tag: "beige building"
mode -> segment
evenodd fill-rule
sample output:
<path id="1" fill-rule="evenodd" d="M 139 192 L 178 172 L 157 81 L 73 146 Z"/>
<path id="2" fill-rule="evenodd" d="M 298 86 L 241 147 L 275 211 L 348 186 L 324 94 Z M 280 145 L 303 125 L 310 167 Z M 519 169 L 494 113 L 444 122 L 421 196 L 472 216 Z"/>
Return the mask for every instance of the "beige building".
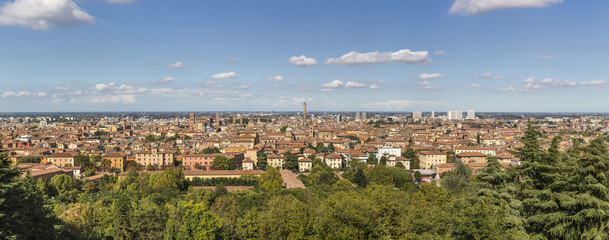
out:
<path id="1" fill-rule="evenodd" d="M 169 152 L 159 151 L 156 149 L 151 150 L 153 151 L 147 151 L 135 152 L 135 159 L 138 164 L 145 166 L 151 165 L 155 165 L 164 166 L 173 164 L 175 155 L 174 152 Z"/>
<path id="2" fill-rule="evenodd" d="M 59 167 L 72 166 L 74 166 L 74 158 L 78 155 L 74 153 L 65 152 L 61 153 L 55 153 L 47 157 L 47 162 Z"/>
<path id="3" fill-rule="evenodd" d="M 420 165 L 419 167 L 426 169 L 431 169 L 433 166 L 446 163 L 446 154 L 442 152 L 426 151 L 421 151 L 418 156 L 420 161 Z"/>

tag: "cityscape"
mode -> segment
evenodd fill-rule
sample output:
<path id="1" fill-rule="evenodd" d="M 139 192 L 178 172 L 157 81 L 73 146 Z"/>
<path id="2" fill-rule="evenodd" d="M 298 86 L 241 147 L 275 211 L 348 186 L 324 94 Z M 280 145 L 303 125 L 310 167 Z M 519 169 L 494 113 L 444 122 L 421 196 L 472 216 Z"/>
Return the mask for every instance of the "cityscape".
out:
<path id="1" fill-rule="evenodd" d="M 607 103 L 609 48 L 609 1 L 540 0 L 363 1 L 194 1 L 94 0 L 0 0 L 0 135 L 0 239 L 470 239 L 609 239 L 609 108 Z"/>

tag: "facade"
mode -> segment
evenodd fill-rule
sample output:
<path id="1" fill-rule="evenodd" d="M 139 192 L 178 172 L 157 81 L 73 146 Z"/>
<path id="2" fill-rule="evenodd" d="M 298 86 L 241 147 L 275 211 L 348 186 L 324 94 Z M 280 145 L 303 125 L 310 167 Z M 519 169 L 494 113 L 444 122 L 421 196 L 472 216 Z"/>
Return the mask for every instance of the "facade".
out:
<path id="1" fill-rule="evenodd" d="M 431 169 L 434 165 L 442 164 L 446 163 L 446 154 L 441 152 L 425 151 L 423 151 L 419 153 L 420 167 L 427 169 Z"/>
<path id="2" fill-rule="evenodd" d="M 494 148 L 490 147 L 459 147 L 455 149 L 455 154 L 460 154 L 470 152 L 475 152 L 482 153 L 482 154 L 495 156 L 496 154 L 496 152 Z"/>
<path id="3" fill-rule="evenodd" d="M 303 172 L 310 171 L 312 167 L 312 160 L 308 158 L 302 158 L 298 160 L 299 166 L 299 172 Z"/>
<path id="4" fill-rule="evenodd" d="M 467 119 L 474 120 L 475 118 L 475 110 L 468 110 L 467 113 Z"/>
<path id="5" fill-rule="evenodd" d="M 55 153 L 47 157 L 47 162 L 59 167 L 74 166 L 74 158 L 78 155 L 75 153 L 64 152 L 62 153 Z"/>
<path id="6" fill-rule="evenodd" d="M 134 153 L 135 157 L 135 161 L 139 164 L 145 166 L 151 165 L 155 165 L 164 166 L 173 164 L 174 160 L 175 153 L 173 152 L 167 152 L 159 151 L 156 149 L 151 150 L 153 151 L 143 151 Z"/>
<path id="7" fill-rule="evenodd" d="M 113 153 L 109 153 L 102 156 L 102 160 L 109 160 L 110 162 L 111 168 L 114 168 L 120 170 L 121 172 L 125 170 L 126 170 L 127 164 L 127 154 L 115 152 Z"/>
<path id="8" fill-rule="evenodd" d="M 401 156 L 401 148 L 389 146 L 384 146 L 379 148 L 378 147 L 377 157 L 376 155 L 377 160 L 380 160 L 381 157 L 384 156 L 387 158 L 392 155 L 398 157 L 396 156 Z"/>
<path id="9" fill-rule="evenodd" d="M 333 168 L 337 169 L 342 167 L 342 158 L 340 155 L 333 153 L 328 155 L 325 158 L 325 163 L 332 168 Z"/>
<path id="10" fill-rule="evenodd" d="M 250 159 L 247 159 L 243 161 L 242 165 L 242 169 L 245 170 L 254 170 L 254 161 Z"/>
<path id="11" fill-rule="evenodd" d="M 487 158 L 487 155 L 479 152 L 464 152 L 466 153 L 456 154 L 456 158 L 462 162 L 467 164 L 472 163 L 486 163 L 487 161 L 486 156 Z"/>
<path id="12" fill-rule="evenodd" d="M 283 169 L 283 164 L 284 160 L 282 156 L 272 154 L 274 155 L 271 155 L 267 156 L 267 165 L 270 166 L 271 166 L 279 170 Z"/>

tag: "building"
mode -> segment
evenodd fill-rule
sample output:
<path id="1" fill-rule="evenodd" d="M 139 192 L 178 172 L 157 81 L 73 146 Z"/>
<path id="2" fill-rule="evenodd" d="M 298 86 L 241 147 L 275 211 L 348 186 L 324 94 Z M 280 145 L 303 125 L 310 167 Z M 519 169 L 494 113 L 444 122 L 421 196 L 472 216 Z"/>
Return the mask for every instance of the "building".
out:
<path id="1" fill-rule="evenodd" d="M 271 166 L 279 170 L 284 169 L 282 168 L 283 166 L 284 160 L 282 156 L 273 154 L 268 156 L 267 157 L 267 165 L 270 166 Z"/>
<path id="2" fill-rule="evenodd" d="M 461 110 L 454 110 L 452 111 L 448 111 L 448 112 L 447 116 L 448 120 L 462 120 L 462 115 L 463 115 Z"/>
<path id="3" fill-rule="evenodd" d="M 455 154 L 460 154 L 470 152 L 476 152 L 481 153 L 485 155 L 489 155 L 495 156 L 496 154 L 496 152 L 494 148 L 490 147 L 457 147 L 455 150 Z"/>
<path id="4" fill-rule="evenodd" d="M 158 149 L 153 149 L 149 151 L 134 152 L 135 157 L 135 161 L 139 164 L 144 166 L 153 165 L 157 165 L 161 166 L 172 165 L 174 161 L 175 152 L 170 152 L 158 151 Z"/>
<path id="5" fill-rule="evenodd" d="M 245 170 L 254 170 L 254 161 L 248 158 L 244 160 L 242 164 L 242 169 Z"/>
<path id="6" fill-rule="evenodd" d="M 465 153 L 456 154 L 456 158 L 462 162 L 467 164 L 472 163 L 486 163 L 487 161 L 487 155 L 479 152 L 463 152 Z"/>
<path id="7" fill-rule="evenodd" d="M 312 166 L 312 160 L 306 157 L 298 160 L 299 166 L 299 172 L 306 172 L 311 170 Z"/>
<path id="8" fill-rule="evenodd" d="M 392 155 L 398 157 L 396 156 L 401 156 L 401 148 L 390 146 L 384 146 L 379 148 L 376 156 L 377 160 L 381 160 L 379 159 L 384 156 L 387 158 L 388 158 Z"/>
<path id="9" fill-rule="evenodd" d="M 475 110 L 468 110 L 467 113 L 467 119 L 474 120 L 475 118 Z"/>
<path id="10" fill-rule="evenodd" d="M 418 111 L 416 111 L 412 113 L 414 121 L 418 121 L 422 119 L 422 112 Z"/>
<path id="11" fill-rule="evenodd" d="M 110 163 L 111 168 L 114 168 L 120 170 L 121 172 L 125 170 L 126 170 L 127 164 L 127 158 L 128 154 L 122 153 L 115 152 L 111 153 L 108 153 L 102 156 L 102 161 L 107 159 Z"/>
<path id="12" fill-rule="evenodd" d="M 421 151 L 418 156 L 420 161 L 420 168 L 429 169 L 436 165 L 446 163 L 446 154 L 442 152 L 428 151 Z"/>
<path id="13" fill-rule="evenodd" d="M 331 153 L 325 157 L 325 162 L 329 167 L 337 169 L 342 167 L 342 158 L 339 154 L 333 153 Z"/>
<path id="14" fill-rule="evenodd" d="M 74 166 L 74 160 L 77 155 L 76 153 L 64 152 L 60 153 L 55 153 L 51 155 L 46 157 L 46 162 L 54 165 L 59 167 Z"/>

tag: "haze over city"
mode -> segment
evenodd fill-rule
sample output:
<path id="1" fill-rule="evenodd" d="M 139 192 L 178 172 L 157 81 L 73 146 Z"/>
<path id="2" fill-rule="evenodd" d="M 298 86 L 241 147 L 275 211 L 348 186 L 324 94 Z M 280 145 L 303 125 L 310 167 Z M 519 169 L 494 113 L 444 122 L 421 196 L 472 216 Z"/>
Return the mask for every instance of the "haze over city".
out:
<path id="1" fill-rule="evenodd" d="M 607 80 L 609 60 L 609 2 L 600 0 L 582 1 L 564 0 L 496 1 L 470 0 L 442 1 L 153 1 L 122 0 L 55 1 L 17 0 L 0 2 L 0 71 L 3 79 L 0 83 L 0 101 L 3 112 L 144 111 L 298 111 L 305 100 L 311 111 L 445 111 L 455 109 L 502 112 L 607 112 Z"/>

